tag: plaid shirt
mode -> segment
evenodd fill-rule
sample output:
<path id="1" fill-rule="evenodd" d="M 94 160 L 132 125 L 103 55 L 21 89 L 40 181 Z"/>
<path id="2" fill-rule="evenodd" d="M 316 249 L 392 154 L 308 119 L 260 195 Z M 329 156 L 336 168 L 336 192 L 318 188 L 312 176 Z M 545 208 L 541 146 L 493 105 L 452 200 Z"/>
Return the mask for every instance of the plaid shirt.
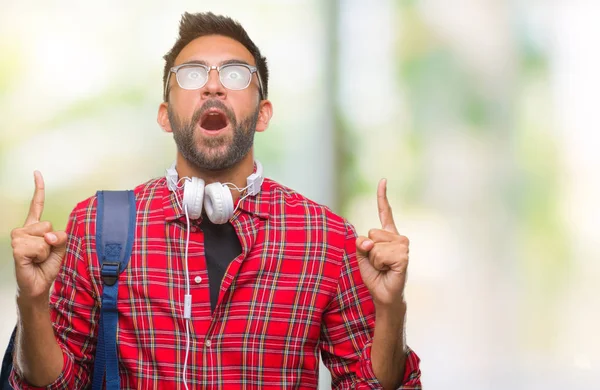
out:
<path id="1" fill-rule="evenodd" d="M 317 389 L 320 352 L 332 375 L 332 387 L 343 389 L 381 388 L 373 372 L 370 358 L 374 323 L 374 307 L 368 290 L 362 281 L 355 255 L 355 231 L 349 223 L 326 208 L 267 178 L 259 195 L 242 200 L 231 221 L 240 240 L 243 253 L 232 261 L 223 278 L 217 306 L 212 314 L 203 238 L 198 221 L 192 221 L 188 262 L 192 304 L 190 354 L 188 358 L 187 381 L 189 388 L 229 389 L 288 388 Z M 186 326 L 184 318 L 185 271 L 184 260 L 186 233 L 185 217 L 177 205 L 174 193 L 168 190 L 165 179 L 159 177 L 135 188 L 137 208 L 137 226 L 130 263 L 119 279 L 117 345 L 122 389 L 183 388 L 183 372 L 186 344 Z M 64 371 L 49 389 L 80 389 L 90 386 L 98 330 L 102 285 L 95 247 L 96 197 L 77 204 L 69 219 L 67 254 L 51 295 L 51 314 L 57 339 L 64 352 Z M 402 389 L 420 389 L 419 358 L 411 351 L 408 356 Z M 11 379 L 15 388 L 31 388 L 13 372 Z"/>

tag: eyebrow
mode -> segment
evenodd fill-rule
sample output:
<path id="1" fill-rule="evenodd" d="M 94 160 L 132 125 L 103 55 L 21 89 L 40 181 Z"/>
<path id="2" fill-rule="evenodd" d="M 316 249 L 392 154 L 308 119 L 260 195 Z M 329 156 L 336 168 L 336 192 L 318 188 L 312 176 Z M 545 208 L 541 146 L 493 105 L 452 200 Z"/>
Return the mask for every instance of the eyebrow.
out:
<path id="1" fill-rule="evenodd" d="M 229 59 L 218 64 L 218 66 L 221 66 L 231 64 L 243 64 L 251 66 L 248 62 L 243 60 L 237 59 Z M 209 66 L 208 62 L 203 60 L 193 60 L 186 62 L 181 64 L 181 65 L 188 64 L 199 64 L 207 66 Z"/>

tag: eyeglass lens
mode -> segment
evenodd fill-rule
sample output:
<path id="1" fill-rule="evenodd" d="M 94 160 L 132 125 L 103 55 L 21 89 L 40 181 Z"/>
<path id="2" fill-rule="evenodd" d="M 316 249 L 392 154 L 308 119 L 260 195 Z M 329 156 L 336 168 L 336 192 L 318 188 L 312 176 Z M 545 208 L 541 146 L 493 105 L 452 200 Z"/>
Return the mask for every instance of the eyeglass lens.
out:
<path id="1" fill-rule="evenodd" d="M 240 90 L 246 88 L 250 82 L 252 73 L 247 67 L 240 65 L 231 64 L 233 65 L 226 65 L 220 68 L 219 75 L 220 80 L 223 86 L 232 90 Z M 208 74 L 207 69 L 201 66 L 194 65 L 190 65 L 179 68 L 176 75 L 177 80 L 182 89 L 198 89 L 204 86 L 208 79 Z"/>

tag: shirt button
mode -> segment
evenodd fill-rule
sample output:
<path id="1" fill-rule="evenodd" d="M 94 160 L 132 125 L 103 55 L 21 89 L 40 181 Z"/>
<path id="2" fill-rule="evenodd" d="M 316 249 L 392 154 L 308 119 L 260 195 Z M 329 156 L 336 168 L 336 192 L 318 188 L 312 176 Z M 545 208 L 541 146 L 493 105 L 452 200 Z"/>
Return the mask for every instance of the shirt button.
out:
<path id="1" fill-rule="evenodd" d="M 210 338 L 209 340 L 208 338 L 205 342 L 205 346 L 210 348 L 212 343 L 211 342 Z"/>
<path id="2" fill-rule="evenodd" d="M 194 280 L 196 284 L 200 284 L 202 280 L 203 279 L 199 276 L 196 276 Z"/>

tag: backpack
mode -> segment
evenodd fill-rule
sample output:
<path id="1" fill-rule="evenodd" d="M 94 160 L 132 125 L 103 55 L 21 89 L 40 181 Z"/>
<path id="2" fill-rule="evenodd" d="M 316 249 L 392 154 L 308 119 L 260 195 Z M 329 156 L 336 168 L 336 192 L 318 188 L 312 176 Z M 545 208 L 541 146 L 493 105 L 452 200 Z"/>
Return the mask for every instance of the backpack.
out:
<path id="1" fill-rule="evenodd" d="M 92 381 L 92 390 L 101 390 L 106 375 L 106 390 L 116 390 L 120 388 L 120 381 L 116 343 L 118 313 L 116 309 L 118 288 L 118 277 L 128 266 L 132 248 L 135 230 L 136 210 L 135 197 L 133 191 L 97 191 L 96 241 L 97 255 L 101 266 L 101 274 L 103 286 L 102 303 Z M 12 366 L 16 326 L 13 331 L 7 348 L 5 352 L 0 373 L 0 390 L 13 390 L 8 381 Z"/>

